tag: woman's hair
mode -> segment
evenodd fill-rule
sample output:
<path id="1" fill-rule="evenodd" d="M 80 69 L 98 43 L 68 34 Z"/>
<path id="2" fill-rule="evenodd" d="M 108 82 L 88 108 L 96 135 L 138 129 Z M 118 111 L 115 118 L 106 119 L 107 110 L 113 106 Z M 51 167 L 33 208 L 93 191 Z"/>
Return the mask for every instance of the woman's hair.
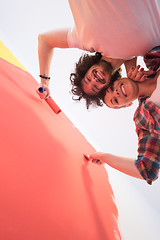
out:
<path id="1" fill-rule="evenodd" d="M 81 82 L 87 72 L 92 66 L 96 64 L 100 61 L 102 57 L 101 53 L 97 52 L 93 55 L 87 54 L 82 55 L 79 60 L 76 64 L 75 72 L 70 74 L 70 79 L 72 86 L 72 87 L 71 91 L 74 96 L 71 98 L 76 101 L 80 101 L 81 99 L 85 99 L 86 101 L 86 106 L 88 110 L 91 105 L 98 106 L 103 106 L 103 101 L 106 91 L 106 89 L 108 86 L 100 91 L 97 95 L 91 96 L 93 95 L 87 95 L 83 90 L 81 84 Z M 109 62 L 105 62 L 108 64 L 108 72 L 111 76 L 111 80 L 110 81 L 111 83 L 120 78 L 121 76 L 120 71 L 121 73 L 121 69 L 119 69 L 115 72 L 112 75 L 113 70 L 114 70 L 112 66 Z"/>

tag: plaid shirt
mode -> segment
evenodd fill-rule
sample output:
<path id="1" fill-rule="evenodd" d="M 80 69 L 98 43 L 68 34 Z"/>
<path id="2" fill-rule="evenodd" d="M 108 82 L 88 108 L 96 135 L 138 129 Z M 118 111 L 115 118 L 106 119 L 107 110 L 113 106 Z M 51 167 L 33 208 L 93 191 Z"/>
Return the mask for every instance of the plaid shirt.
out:
<path id="1" fill-rule="evenodd" d="M 160 108 L 156 106 L 153 102 L 149 101 L 149 99 L 145 98 L 140 98 L 139 101 L 139 106 L 136 111 L 134 115 L 134 119 L 136 127 L 136 131 L 138 136 L 138 156 L 136 162 L 135 160 L 135 164 L 143 178 L 147 181 L 148 184 L 152 184 L 152 181 L 156 180 L 158 177 L 158 175 L 160 167 Z"/>

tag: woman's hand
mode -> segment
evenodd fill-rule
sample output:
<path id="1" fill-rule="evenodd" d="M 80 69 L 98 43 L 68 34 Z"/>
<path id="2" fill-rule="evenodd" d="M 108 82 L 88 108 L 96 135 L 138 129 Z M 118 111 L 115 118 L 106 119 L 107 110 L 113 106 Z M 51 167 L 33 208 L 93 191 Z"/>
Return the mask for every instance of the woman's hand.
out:
<path id="1" fill-rule="evenodd" d="M 88 161 L 90 161 L 96 164 L 100 165 L 104 163 L 105 163 L 105 159 L 107 154 L 105 153 L 100 152 L 96 152 L 90 155 L 86 155 L 84 154 L 85 159 Z"/>
<path id="2" fill-rule="evenodd" d="M 141 82 L 145 80 L 146 80 L 146 78 L 154 73 L 156 73 L 152 70 L 144 71 L 144 68 L 140 68 L 140 65 L 135 66 L 137 67 L 131 67 L 129 71 L 128 72 L 127 77 L 132 80 L 134 81 L 138 81 Z"/>
<path id="3" fill-rule="evenodd" d="M 147 76 L 144 71 L 144 68 L 140 68 L 140 65 L 135 66 L 137 67 L 132 66 L 128 72 L 127 75 L 128 78 L 134 81 L 143 81 L 145 80 Z"/>
<path id="4" fill-rule="evenodd" d="M 127 158 L 114 155 L 108 153 L 96 152 L 94 153 L 89 155 L 85 155 L 84 153 L 84 158 L 88 161 L 90 161 L 96 164 L 100 165 L 105 163 L 117 170 L 131 176 L 138 178 L 143 179 L 143 178 L 139 172 L 136 166 L 135 165 L 135 159 L 131 158 Z"/>

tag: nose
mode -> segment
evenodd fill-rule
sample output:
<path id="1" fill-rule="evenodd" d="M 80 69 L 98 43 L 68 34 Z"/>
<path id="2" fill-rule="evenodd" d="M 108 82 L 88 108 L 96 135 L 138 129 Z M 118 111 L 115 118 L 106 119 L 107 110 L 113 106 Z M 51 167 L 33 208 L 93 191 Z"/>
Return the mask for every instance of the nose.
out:
<path id="1" fill-rule="evenodd" d="M 115 93 L 118 97 L 119 95 L 119 93 L 117 89 L 116 88 Z"/>
<path id="2" fill-rule="evenodd" d="M 96 89 L 96 92 L 99 92 L 100 88 L 96 83 L 93 83 L 91 87 L 92 89 Z"/>
<path id="3" fill-rule="evenodd" d="M 95 84 L 97 84 L 99 82 L 97 78 L 93 76 L 92 78 L 92 82 Z"/>
<path id="4" fill-rule="evenodd" d="M 103 84 L 102 86 L 101 82 L 97 81 L 99 80 L 94 79 L 92 83 L 94 84 L 92 85 L 98 88 L 98 89 L 102 89 L 103 88 Z"/>

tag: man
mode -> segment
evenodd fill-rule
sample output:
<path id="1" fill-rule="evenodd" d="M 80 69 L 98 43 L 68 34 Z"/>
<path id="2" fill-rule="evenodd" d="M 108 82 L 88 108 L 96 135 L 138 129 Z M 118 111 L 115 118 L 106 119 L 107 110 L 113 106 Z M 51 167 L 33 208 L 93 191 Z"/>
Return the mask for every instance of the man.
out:
<path id="1" fill-rule="evenodd" d="M 122 1 L 112 0 L 95 1 L 89 0 L 76 0 L 78 1 L 69 0 L 69 2 L 75 23 L 75 27 L 72 29 L 59 30 L 39 35 L 39 43 L 38 47 L 41 82 L 45 90 L 43 97 L 46 98 L 49 94 L 49 70 L 54 48 L 78 48 L 90 52 L 97 52 L 101 53 L 103 62 L 107 64 L 110 63 L 109 71 L 104 69 L 97 72 L 90 77 L 90 82 L 84 80 L 91 66 L 98 63 L 97 60 L 90 65 L 83 64 L 83 56 L 78 63 L 80 69 L 85 66 L 85 70 L 80 77 L 76 70 L 71 77 L 71 82 L 73 85 L 72 91 L 74 95 L 78 95 L 78 99 L 89 97 L 88 105 L 94 103 L 94 97 L 101 93 L 101 90 L 105 88 L 110 81 L 110 77 L 113 76 L 123 63 L 125 64 L 127 73 L 131 66 L 136 66 L 136 56 L 142 56 L 152 48 L 159 44 L 160 34 L 160 18 L 159 16 L 160 2 L 155 0 L 130 1 L 126 0 Z M 78 83 L 76 79 L 80 79 Z"/>
<path id="2" fill-rule="evenodd" d="M 134 120 L 136 125 L 136 130 L 138 137 L 138 155 L 137 159 L 125 158 L 116 156 L 106 153 L 95 153 L 88 156 L 88 159 L 97 164 L 106 163 L 114 168 L 131 176 L 138 178 L 142 178 L 146 180 L 148 184 L 152 184 L 152 181 L 156 180 L 158 177 L 160 166 L 160 94 L 159 96 L 160 88 L 160 71 L 158 71 L 154 77 L 148 78 L 142 82 L 137 82 L 130 79 L 124 78 L 118 80 L 114 82 L 112 86 L 107 89 L 104 101 L 108 107 L 113 108 L 117 108 L 126 107 L 130 106 L 135 99 L 139 98 L 139 105 L 136 111 L 134 116 Z M 132 74 L 132 70 L 130 70 L 130 74 Z"/>

